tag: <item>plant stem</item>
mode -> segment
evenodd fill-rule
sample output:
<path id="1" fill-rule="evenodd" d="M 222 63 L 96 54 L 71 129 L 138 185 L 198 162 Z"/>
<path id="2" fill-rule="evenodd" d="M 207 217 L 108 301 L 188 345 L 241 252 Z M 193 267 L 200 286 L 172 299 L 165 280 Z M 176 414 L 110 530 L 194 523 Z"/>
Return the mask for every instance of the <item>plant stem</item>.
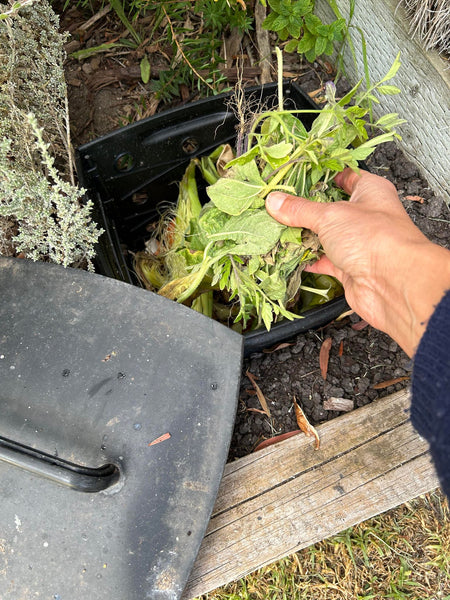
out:
<path id="1" fill-rule="evenodd" d="M 277 66 L 278 88 L 278 109 L 280 112 L 284 110 L 283 87 L 283 63 L 282 54 L 280 48 L 276 47 Z"/>
<path id="2" fill-rule="evenodd" d="M 208 83 L 198 72 L 193 66 L 186 56 L 176 36 L 173 26 L 172 22 L 163 4 L 162 9 L 164 12 L 168 22 L 172 35 L 172 37 L 180 53 L 185 61 L 198 78 L 210 89 L 214 92 L 216 92 L 215 88 Z"/>

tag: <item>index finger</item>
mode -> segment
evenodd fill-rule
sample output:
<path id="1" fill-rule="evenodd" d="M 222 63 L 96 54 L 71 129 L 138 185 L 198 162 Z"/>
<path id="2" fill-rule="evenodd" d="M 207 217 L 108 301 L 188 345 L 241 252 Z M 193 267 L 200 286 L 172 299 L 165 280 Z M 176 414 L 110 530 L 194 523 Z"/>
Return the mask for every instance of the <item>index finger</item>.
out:
<path id="1" fill-rule="evenodd" d="M 342 188 L 350 197 L 357 185 L 361 180 L 361 179 L 370 174 L 366 171 L 361 169 L 358 173 L 348 167 L 341 172 L 337 174 L 334 180 L 337 186 Z"/>

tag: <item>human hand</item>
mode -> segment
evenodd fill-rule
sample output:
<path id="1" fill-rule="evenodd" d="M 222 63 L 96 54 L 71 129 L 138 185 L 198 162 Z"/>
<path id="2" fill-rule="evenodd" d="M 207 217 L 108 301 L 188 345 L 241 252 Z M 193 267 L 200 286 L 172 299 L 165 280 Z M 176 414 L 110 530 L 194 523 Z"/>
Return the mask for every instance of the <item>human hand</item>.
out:
<path id="1" fill-rule="evenodd" d="M 425 329 L 428 320 L 436 305 L 450 286 L 450 252 L 430 242 L 411 221 L 400 201 L 394 186 L 386 179 L 362 170 L 359 175 L 348 168 L 335 177 L 335 183 L 350 195 L 350 201 L 326 204 L 313 202 L 280 192 L 271 192 L 266 201 L 266 209 L 276 219 L 286 225 L 309 228 L 317 233 L 326 254 L 307 270 L 332 275 L 342 282 L 348 304 L 364 319 L 396 340 L 407 353 L 412 356 Z"/>

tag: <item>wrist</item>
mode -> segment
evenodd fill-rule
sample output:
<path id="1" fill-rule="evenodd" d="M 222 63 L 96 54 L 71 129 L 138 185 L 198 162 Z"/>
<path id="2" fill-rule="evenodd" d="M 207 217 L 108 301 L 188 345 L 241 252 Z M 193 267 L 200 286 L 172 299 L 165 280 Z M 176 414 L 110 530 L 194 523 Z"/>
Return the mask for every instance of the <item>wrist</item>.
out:
<path id="1" fill-rule="evenodd" d="M 387 326 L 386 331 L 405 351 L 409 356 L 413 356 L 426 329 L 428 322 L 436 307 L 450 286 L 450 251 L 426 240 L 407 245 L 397 258 L 398 277 L 393 277 L 388 287 L 387 316 Z"/>

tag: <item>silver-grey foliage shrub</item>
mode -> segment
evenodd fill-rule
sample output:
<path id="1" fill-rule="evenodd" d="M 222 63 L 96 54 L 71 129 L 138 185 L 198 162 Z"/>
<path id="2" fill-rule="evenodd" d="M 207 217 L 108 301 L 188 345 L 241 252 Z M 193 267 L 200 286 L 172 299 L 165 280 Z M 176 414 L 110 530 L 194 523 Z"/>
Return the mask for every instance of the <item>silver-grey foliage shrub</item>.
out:
<path id="1" fill-rule="evenodd" d="M 66 266 L 87 264 L 91 268 L 95 245 L 101 232 L 91 218 L 92 203 L 83 203 L 83 191 L 75 186 L 73 172 L 68 119 L 67 94 L 63 68 L 65 37 L 58 32 L 58 19 L 46 0 L 27 5 L 11 15 L 11 5 L 0 4 L 0 250 L 4 247 L 5 228 L 15 231 L 12 241 L 16 251 L 34 260 L 50 260 Z M 9 12 L 7 19 L 1 17 Z"/>

